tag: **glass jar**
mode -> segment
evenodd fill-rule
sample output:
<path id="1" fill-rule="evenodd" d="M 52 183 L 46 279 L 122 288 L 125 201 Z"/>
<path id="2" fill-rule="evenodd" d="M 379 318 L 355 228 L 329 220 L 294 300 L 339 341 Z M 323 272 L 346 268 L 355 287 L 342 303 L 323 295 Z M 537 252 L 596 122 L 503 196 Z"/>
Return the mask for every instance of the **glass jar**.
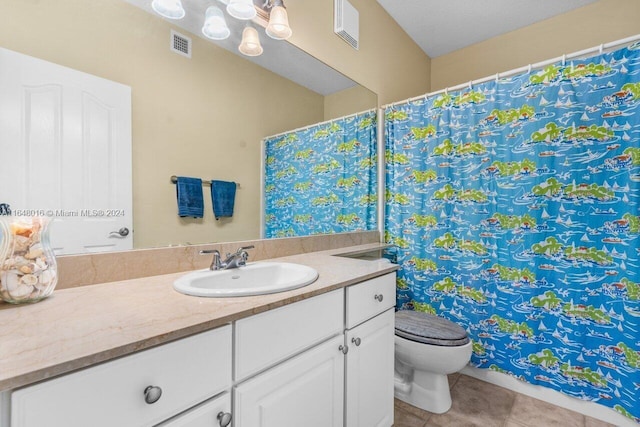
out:
<path id="1" fill-rule="evenodd" d="M 55 257 L 49 242 L 48 227 L 51 218 L 43 217 L 22 217 L 0 216 L 0 299 L 13 304 L 37 302 L 49 296 L 53 291 L 57 283 L 57 267 Z"/>

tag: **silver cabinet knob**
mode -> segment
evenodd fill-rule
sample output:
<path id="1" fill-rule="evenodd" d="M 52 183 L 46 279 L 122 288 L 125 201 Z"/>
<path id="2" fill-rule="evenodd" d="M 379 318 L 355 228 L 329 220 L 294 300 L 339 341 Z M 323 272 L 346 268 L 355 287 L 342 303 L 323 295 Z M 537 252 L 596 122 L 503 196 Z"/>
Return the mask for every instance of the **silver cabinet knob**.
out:
<path id="1" fill-rule="evenodd" d="M 217 419 L 219 422 L 220 427 L 225 427 L 229 426 L 232 420 L 232 415 L 229 413 L 224 412 L 221 412 L 217 414 Z"/>
<path id="2" fill-rule="evenodd" d="M 378 302 L 382 302 L 384 297 L 383 296 L 382 294 L 376 294 L 375 296 L 374 294 L 374 300 L 375 298 Z"/>
<path id="3" fill-rule="evenodd" d="M 149 386 L 144 389 L 145 402 L 148 404 L 152 404 L 158 401 L 160 398 L 162 394 L 162 390 L 160 387 L 156 386 Z"/>
<path id="4" fill-rule="evenodd" d="M 359 346 L 361 343 L 361 338 L 357 337 L 359 338 L 352 338 L 351 342 L 357 346 Z"/>
<path id="5" fill-rule="evenodd" d="M 347 354 L 349 350 L 348 346 L 346 346 L 340 345 L 339 347 L 339 351 L 340 351 L 344 354 L 346 355 Z"/>
<path id="6" fill-rule="evenodd" d="M 122 227 L 117 231 L 113 231 L 109 233 L 109 236 L 115 235 L 116 236 L 124 237 L 128 236 L 129 232 L 130 232 L 128 228 L 126 227 Z"/>

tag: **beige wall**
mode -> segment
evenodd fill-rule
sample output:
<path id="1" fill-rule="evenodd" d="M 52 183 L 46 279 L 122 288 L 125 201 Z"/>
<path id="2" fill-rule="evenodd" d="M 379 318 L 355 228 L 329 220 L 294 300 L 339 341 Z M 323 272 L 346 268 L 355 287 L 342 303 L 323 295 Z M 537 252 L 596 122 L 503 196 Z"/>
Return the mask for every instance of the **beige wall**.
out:
<path id="1" fill-rule="evenodd" d="M 333 8 L 334 0 L 286 0 L 287 9 L 294 32 L 290 41 L 304 50 L 377 94 L 379 104 L 385 104 L 430 91 L 430 59 L 397 24 L 375 0 L 354 0 L 350 1 L 359 12 L 360 38 L 360 47 L 357 51 L 333 33 Z"/>
<path id="2" fill-rule="evenodd" d="M 324 97 L 324 120 L 329 120 L 374 108 L 377 104 L 377 98 L 375 94 L 362 86 L 356 86 Z"/>
<path id="3" fill-rule="evenodd" d="M 595 3 L 532 25 L 488 40 L 431 60 L 431 90 L 435 91 L 448 87 L 549 59 L 634 35 L 640 33 L 640 0 L 601 0 Z"/>

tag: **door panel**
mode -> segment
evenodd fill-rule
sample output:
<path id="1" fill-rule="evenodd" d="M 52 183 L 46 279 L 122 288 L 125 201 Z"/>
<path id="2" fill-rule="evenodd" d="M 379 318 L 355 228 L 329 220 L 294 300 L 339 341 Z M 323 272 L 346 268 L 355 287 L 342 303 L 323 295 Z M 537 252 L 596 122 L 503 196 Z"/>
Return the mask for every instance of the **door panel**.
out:
<path id="1" fill-rule="evenodd" d="M 124 250 L 133 248 L 132 234 L 123 237 L 109 233 L 124 227 L 132 229 L 131 120 L 131 89 L 127 86 L 41 60 L 0 48 L 0 158 L 4 159 L 0 172 L 0 181 L 8 184 L 0 189 L 0 203 L 8 203 L 15 214 L 54 216 L 51 228 L 51 241 L 57 254 Z"/>
<path id="2" fill-rule="evenodd" d="M 237 386 L 234 391 L 234 427 L 339 427 L 343 425 L 344 383 L 344 354 L 338 349 L 344 340 L 342 334 L 253 378 Z"/>
<path id="3" fill-rule="evenodd" d="M 395 309 L 392 308 L 351 330 L 346 331 L 346 342 L 349 347 L 346 364 L 346 426 L 351 427 L 389 427 L 393 424 L 394 386 L 394 331 Z M 360 345 L 354 344 L 355 339 Z"/>

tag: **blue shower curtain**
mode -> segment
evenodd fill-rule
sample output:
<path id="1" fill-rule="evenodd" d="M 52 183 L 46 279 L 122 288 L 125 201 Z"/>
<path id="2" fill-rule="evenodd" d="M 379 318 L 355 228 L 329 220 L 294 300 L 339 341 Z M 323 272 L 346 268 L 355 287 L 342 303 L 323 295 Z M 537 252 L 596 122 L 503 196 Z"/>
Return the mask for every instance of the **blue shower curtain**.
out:
<path id="1" fill-rule="evenodd" d="M 377 179 L 377 115 L 375 110 L 353 115 L 270 138 L 265 139 L 265 238 L 289 237 L 376 229 Z"/>
<path id="2" fill-rule="evenodd" d="M 640 422 L 640 216 L 640 45 L 589 58 L 554 64 L 542 70 L 486 83 L 460 91 L 398 105 L 385 109 L 386 169 L 386 240 L 398 246 L 398 262 L 403 266 L 398 276 L 398 307 L 434 313 L 463 325 L 473 340 L 472 365 L 503 372 L 525 381 L 549 387 L 579 398 L 607 405 L 630 418 Z"/>

